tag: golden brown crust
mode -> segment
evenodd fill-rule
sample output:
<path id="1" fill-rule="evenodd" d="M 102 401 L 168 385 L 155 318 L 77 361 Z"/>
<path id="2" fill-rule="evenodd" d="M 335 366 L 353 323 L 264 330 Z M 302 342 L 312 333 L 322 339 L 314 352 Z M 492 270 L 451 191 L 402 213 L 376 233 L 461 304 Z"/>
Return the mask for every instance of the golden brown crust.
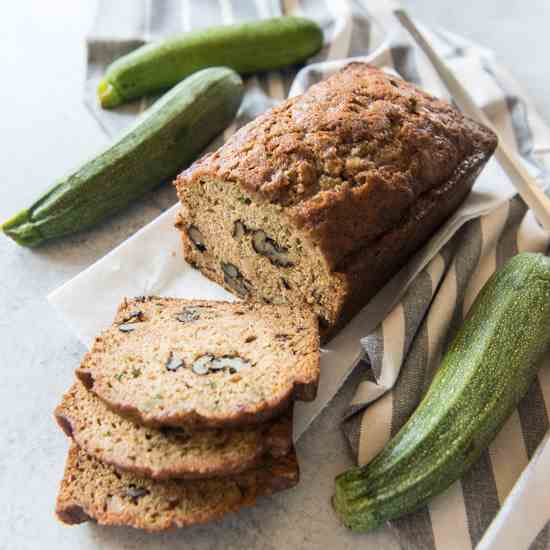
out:
<path id="1" fill-rule="evenodd" d="M 321 333 L 322 341 L 326 340 L 349 321 L 398 271 L 419 248 L 458 207 L 468 194 L 479 172 L 485 164 L 485 159 L 479 159 L 476 166 L 469 166 L 467 174 L 459 173 L 445 184 L 423 195 L 415 204 L 406 218 L 395 228 L 354 256 L 350 257 L 341 275 L 346 289 L 346 298 L 341 307 L 338 324 Z"/>
<path id="2" fill-rule="evenodd" d="M 184 478 L 189 479 L 219 477 L 237 474 L 257 466 L 266 456 L 281 457 L 288 453 L 292 446 L 292 416 L 291 412 L 260 426 L 229 430 L 205 430 L 197 432 L 176 429 L 158 430 L 141 426 L 110 411 L 100 399 L 86 389 L 77 381 L 65 396 L 55 411 L 55 417 L 62 430 L 85 452 L 104 463 L 111 464 L 119 469 L 154 479 Z"/>
<path id="3" fill-rule="evenodd" d="M 342 300 L 337 300 L 338 314 L 337 324 L 320 326 L 321 343 L 326 342 L 354 316 L 391 278 L 406 263 L 409 258 L 459 206 L 468 194 L 486 160 L 481 155 L 461 171 L 457 171 L 454 176 L 445 184 L 423 194 L 397 226 L 365 247 L 348 257 L 341 267 L 342 271 L 333 273 L 340 280 Z M 227 285 L 217 269 L 215 260 L 210 263 L 207 254 L 200 254 L 201 268 L 203 274 L 231 292 L 232 288 Z M 191 263 L 199 258 L 196 250 L 186 233 L 181 231 L 184 258 Z"/>
<path id="4" fill-rule="evenodd" d="M 258 497 L 271 494 L 295 486 L 299 479 L 299 469 L 295 453 L 267 462 L 261 467 L 233 477 L 203 480 L 174 480 L 156 481 L 127 473 L 119 473 L 111 466 L 106 465 L 87 455 L 77 447 L 73 445 L 69 451 L 64 474 L 57 499 L 56 512 L 59 519 L 66 524 L 76 524 L 92 519 L 103 525 L 124 525 L 152 532 L 157 532 L 216 520 L 243 507 L 253 505 Z"/>
<path id="5" fill-rule="evenodd" d="M 297 228 L 302 228 L 319 247 L 327 262 L 336 271 L 342 271 L 340 264 L 352 255 L 397 226 L 420 197 L 430 190 L 443 185 L 466 167 L 489 158 L 496 146 L 496 138 L 490 130 L 465 117 L 450 105 L 419 90 L 412 85 L 362 63 L 351 63 L 339 72 L 311 88 L 304 94 L 288 100 L 239 130 L 222 148 L 197 162 L 175 180 L 178 191 L 206 177 L 239 185 L 258 201 L 266 201 L 284 206 L 285 214 Z"/>
<path id="6" fill-rule="evenodd" d="M 151 297 L 122 303 L 112 327 L 99 336 L 75 373 L 81 382 L 115 412 L 151 427 L 180 426 L 192 429 L 225 428 L 260 424 L 284 412 L 294 399 L 311 400 L 315 398 L 319 375 L 319 337 L 316 319 L 311 312 L 285 306 L 267 306 L 258 304 L 179 300 Z M 191 366 L 202 355 L 233 356 L 236 352 L 253 365 L 235 375 L 225 369 L 203 376 L 196 375 Z M 175 312 L 185 308 L 206 311 L 200 319 L 188 324 L 175 321 Z M 127 316 L 136 310 L 143 311 L 143 319 L 130 334 L 122 333 L 119 328 Z M 184 361 L 184 368 L 168 372 L 166 365 L 172 355 Z M 288 340 L 278 342 L 276 335 L 281 330 L 287 334 Z M 254 339 L 247 343 L 249 333 Z"/>

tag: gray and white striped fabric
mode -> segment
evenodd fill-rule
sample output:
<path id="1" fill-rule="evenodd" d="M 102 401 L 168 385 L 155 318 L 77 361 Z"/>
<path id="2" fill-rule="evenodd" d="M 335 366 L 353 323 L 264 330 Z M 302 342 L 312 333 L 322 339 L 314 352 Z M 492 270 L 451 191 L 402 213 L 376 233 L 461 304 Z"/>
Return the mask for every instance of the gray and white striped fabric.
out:
<path id="1" fill-rule="evenodd" d="M 491 274 L 513 255 L 525 250 L 545 252 L 550 241 L 550 236 L 540 229 L 519 198 L 514 198 L 487 215 L 467 223 L 416 278 L 403 298 L 376 330 L 362 340 L 367 356 L 366 368 L 370 366 L 373 377 L 379 384 L 367 378 L 359 387 L 347 413 L 344 429 L 361 465 L 367 463 L 405 422 L 419 402 L 439 365 L 442 356 L 477 294 Z M 426 508 L 392 523 L 407 548 L 473 548 L 480 540 L 547 430 L 550 401 L 550 370 L 544 367 L 529 392 L 492 445 L 467 475 L 442 495 L 432 500 Z M 369 406 L 372 389 L 379 392 L 381 386 L 392 387 Z"/>
<path id="2" fill-rule="evenodd" d="M 495 165 L 488 167 L 468 202 L 377 298 L 377 323 L 366 328 L 362 344 L 365 355 L 356 368 L 364 369 L 366 375 L 346 413 L 343 428 L 359 464 L 366 464 L 404 423 L 418 403 L 439 364 L 440 359 L 476 295 L 490 275 L 510 257 L 521 250 L 547 251 L 550 236 L 542 231 Z M 101 74 L 112 60 L 145 42 L 175 32 L 290 13 L 308 16 L 320 22 L 326 36 L 322 51 L 304 67 L 263 74 L 248 79 L 245 99 L 235 123 L 224 133 L 224 138 L 278 101 L 301 92 L 356 57 L 396 73 L 442 98 L 448 95 L 424 58 L 416 52 L 391 16 L 392 1 L 375 0 L 237 0 L 99 0 L 97 16 L 88 40 L 88 73 L 85 90 L 85 102 L 109 136 L 124 129 L 151 101 L 143 100 L 112 112 L 99 109 L 94 93 Z M 471 549 L 477 546 L 548 428 L 550 408 L 550 369 L 543 368 L 529 393 L 485 455 L 465 477 L 423 509 L 392 524 L 404 549 Z M 436 47 L 498 128 L 500 135 L 513 145 L 543 186 L 547 182 L 550 145 L 550 133 L 519 86 L 495 60 L 491 52 L 445 31 L 425 29 Z M 548 526 L 532 534 L 532 550 L 549 547 Z M 484 192 L 484 179 L 493 181 L 488 188 L 501 190 L 497 195 Z"/>

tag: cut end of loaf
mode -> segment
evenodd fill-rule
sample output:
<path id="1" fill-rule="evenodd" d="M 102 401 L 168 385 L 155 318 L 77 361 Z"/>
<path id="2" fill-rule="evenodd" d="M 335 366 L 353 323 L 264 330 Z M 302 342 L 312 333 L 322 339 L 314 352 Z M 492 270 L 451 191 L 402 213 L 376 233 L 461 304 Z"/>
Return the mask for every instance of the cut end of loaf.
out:
<path id="1" fill-rule="evenodd" d="M 293 306 L 312 310 L 316 315 L 322 331 L 334 325 L 337 321 L 345 292 L 345 284 L 341 276 L 331 272 L 324 257 L 306 234 L 296 230 L 284 213 L 280 205 L 257 202 L 247 195 L 238 184 L 205 178 L 188 181 L 178 189 L 183 206 L 176 226 L 181 230 L 186 260 L 212 279 L 243 299 L 269 304 L 289 304 Z"/>

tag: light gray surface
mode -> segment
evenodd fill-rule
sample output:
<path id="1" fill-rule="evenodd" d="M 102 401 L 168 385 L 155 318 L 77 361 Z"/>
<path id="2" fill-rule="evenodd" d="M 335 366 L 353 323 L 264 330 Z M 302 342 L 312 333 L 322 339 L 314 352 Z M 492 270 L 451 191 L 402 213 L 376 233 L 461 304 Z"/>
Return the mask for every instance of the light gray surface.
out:
<path id="1" fill-rule="evenodd" d="M 244 512 L 221 523 L 162 536 L 145 536 L 126 529 L 108 529 L 95 526 L 63 527 L 53 518 L 53 505 L 67 447 L 65 439 L 52 421 L 52 410 L 72 379 L 72 372 L 84 350 L 44 300 L 47 293 L 106 253 L 174 201 L 172 189 L 164 188 L 100 228 L 30 252 L 0 236 L 0 418 L 0 491 L 3 503 L 0 512 L 0 549 L 19 550 L 41 548 L 71 549 L 80 548 L 286 548 L 397 548 L 391 533 L 383 531 L 365 537 L 348 534 L 335 520 L 329 505 L 334 475 L 352 464 L 337 421 L 359 378 L 355 375 L 301 441 L 298 448 L 302 469 L 302 481 L 298 489 L 263 501 L 257 508 Z M 81 103 L 81 91 L 84 73 L 83 39 L 93 12 L 93 2 L 21 0 L 3 6 L 3 29 L 0 35 L 0 102 L 2 183 L 0 187 L 0 221 L 22 208 L 54 179 L 102 146 L 106 140 Z M 533 94 L 543 114 L 550 120 L 550 74 L 546 67 L 550 38 L 547 27 L 550 16 L 550 3 L 540 0 L 527 3 L 518 0 L 471 2 L 451 0 L 408 0 L 403 4 L 424 21 L 439 24 L 490 46 Z"/>

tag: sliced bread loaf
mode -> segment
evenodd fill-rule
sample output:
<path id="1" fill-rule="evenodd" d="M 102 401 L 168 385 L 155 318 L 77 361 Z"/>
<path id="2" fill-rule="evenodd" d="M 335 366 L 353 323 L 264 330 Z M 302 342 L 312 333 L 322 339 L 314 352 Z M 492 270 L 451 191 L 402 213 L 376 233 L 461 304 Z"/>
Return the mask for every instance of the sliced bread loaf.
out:
<path id="1" fill-rule="evenodd" d="M 266 495 L 292 487 L 299 481 L 299 470 L 294 451 L 284 457 L 267 462 L 261 467 L 232 478 L 223 478 L 203 480 L 174 480 L 156 481 L 126 473 L 119 473 L 115 469 L 89 456 L 76 446 L 71 446 L 57 500 L 56 512 L 60 520 L 68 524 L 78 524 L 94 518 L 100 524 L 130 526 L 152 532 L 193 525 L 218 519 L 228 513 L 253 504 L 258 496 Z"/>
<path id="2" fill-rule="evenodd" d="M 158 429 L 141 426 L 110 411 L 100 399 L 77 382 L 64 396 L 62 401 L 55 411 L 55 416 L 59 425 L 74 442 L 88 454 L 104 463 L 111 464 L 120 469 L 155 479 L 182 478 L 219 477 L 240 473 L 259 464 L 264 456 L 279 457 L 286 455 L 292 449 L 292 419 L 290 413 L 258 426 L 222 430 L 218 429 L 190 432 L 180 428 L 170 428 Z"/>
<path id="3" fill-rule="evenodd" d="M 496 147 L 497 140 L 492 131 L 465 117 L 452 106 L 381 70 L 355 61 L 300 95 L 288 99 L 237 131 L 220 149 L 203 157 L 177 178 L 176 185 L 182 206 L 177 225 L 184 234 L 184 257 L 205 275 L 241 297 L 251 300 L 309 306 L 318 314 L 325 339 L 360 310 L 454 211 L 468 194 L 476 178 Z"/>
<path id="4" fill-rule="evenodd" d="M 186 300 L 152 297 L 125 300 L 119 308 L 113 325 L 97 338 L 76 373 L 80 380 L 115 412 L 132 417 L 146 426 L 181 426 L 198 429 L 259 424 L 287 409 L 290 401 L 296 399 L 309 401 L 315 398 L 319 375 L 319 338 L 316 318 L 311 311 L 285 306 Z"/>

